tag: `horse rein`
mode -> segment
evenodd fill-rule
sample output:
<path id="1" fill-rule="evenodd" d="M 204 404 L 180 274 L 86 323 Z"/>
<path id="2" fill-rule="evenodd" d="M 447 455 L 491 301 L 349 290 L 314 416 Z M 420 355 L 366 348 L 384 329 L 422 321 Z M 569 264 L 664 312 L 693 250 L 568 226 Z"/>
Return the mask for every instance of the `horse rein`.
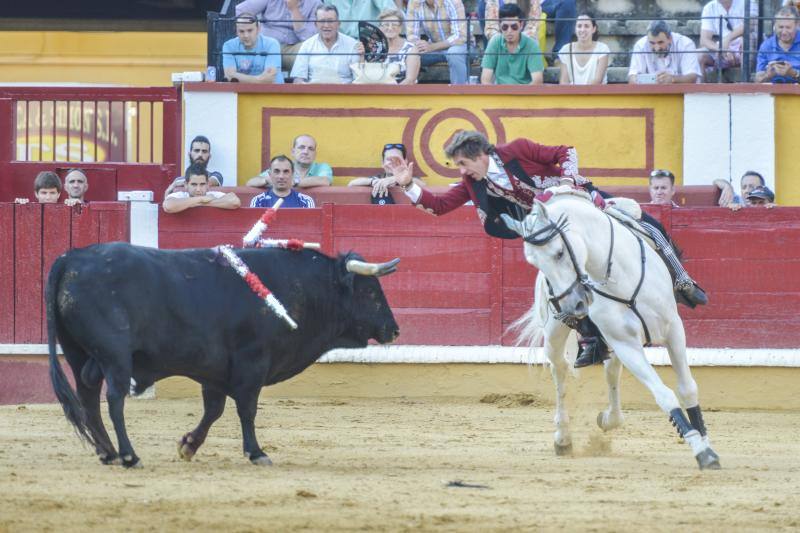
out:
<path id="1" fill-rule="evenodd" d="M 640 247 L 641 265 L 641 275 L 632 296 L 627 300 L 601 290 L 589 279 L 588 275 L 582 272 L 578 264 L 572 247 L 564 232 L 569 226 L 566 214 L 562 213 L 558 220 L 549 224 L 530 235 L 522 238 L 527 242 L 533 245 L 540 246 L 546 244 L 558 235 L 560 236 L 570 257 L 576 277 L 569 287 L 556 296 L 548 279 L 546 280 L 550 297 L 549 301 L 559 315 L 566 316 L 562 311 L 559 302 L 578 285 L 583 286 L 587 291 L 595 293 L 606 298 L 626 305 L 640 321 L 644 330 L 647 345 L 651 344 L 651 338 L 648 327 L 636 306 L 636 300 L 644 281 L 646 266 L 646 255 L 643 240 L 631 230 L 632 235 L 637 239 Z M 610 216 L 604 213 L 609 222 L 610 230 L 610 245 L 607 260 L 606 276 L 603 285 L 608 282 L 612 266 L 612 257 L 615 238 L 614 226 Z"/>

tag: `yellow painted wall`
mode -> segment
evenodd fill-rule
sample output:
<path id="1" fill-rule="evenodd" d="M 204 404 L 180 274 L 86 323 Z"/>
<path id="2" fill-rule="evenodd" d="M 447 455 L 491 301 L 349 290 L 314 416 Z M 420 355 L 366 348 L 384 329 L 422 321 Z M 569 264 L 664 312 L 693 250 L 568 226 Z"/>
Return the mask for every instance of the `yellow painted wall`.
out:
<path id="1" fill-rule="evenodd" d="M 433 162 L 444 166 L 443 146 L 457 129 L 474 129 L 476 122 L 486 129 L 492 142 L 497 142 L 497 131 L 491 120 L 493 114 L 505 130 L 507 141 L 523 135 L 544 144 L 570 144 L 578 149 L 580 168 L 636 168 L 641 177 L 624 177 L 612 174 L 605 177 L 588 176 L 598 184 L 646 184 L 646 118 L 640 115 L 652 110 L 653 167 L 672 169 L 681 184 L 682 172 L 683 95 L 572 95 L 568 96 L 462 95 L 457 96 L 421 94 L 396 95 L 310 94 L 239 94 L 238 115 L 238 174 L 240 184 L 261 170 L 264 133 L 269 132 L 268 154 L 288 153 L 292 138 L 301 133 L 311 133 L 318 140 L 318 160 L 327 162 L 334 167 L 370 167 L 378 170 L 383 144 L 402 141 L 404 129 L 413 140 L 413 153 L 429 184 L 445 184 L 451 182 L 422 157 L 423 145 L 429 146 Z M 430 142 L 423 144 L 422 139 L 426 126 L 431 128 Z M 335 184 L 345 185 L 351 176 L 336 176 Z M 419 113 L 416 126 L 408 115 Z M 595 112 L 611 116 L 587 116 Z M 457 115 L 445 119 L 440 113 Z"/>
<path id="2" fill-rule="evenodd" d="M 206 34 L 202 32 L 68 32 L 64 31 L 18 32 L 0 32 L 0 83 L 77 83 L 114 84 L 132 86 L 160 86 L 171 85 L 171 72 L 204 71 L 206 63 Z"/>
<path id="3" fill-rule="evenodd" d="M 797 154 L 797 125 L 800 120 L 800 98 L 794 95 L 778 95 L 775 99 L 775 127 L 776 201 L 779 205 L 800 206 L 800 189 L 797 185 L 797 178 L 800 174 L 800 161 Z"/>

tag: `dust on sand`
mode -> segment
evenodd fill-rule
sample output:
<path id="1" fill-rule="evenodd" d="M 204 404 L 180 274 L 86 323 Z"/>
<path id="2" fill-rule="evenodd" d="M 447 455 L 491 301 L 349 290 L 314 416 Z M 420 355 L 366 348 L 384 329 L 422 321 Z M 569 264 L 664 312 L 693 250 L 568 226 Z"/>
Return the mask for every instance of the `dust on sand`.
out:
<path id="1" fill-rule="evenodd" d="M 557 458 L 552 451 L 552 407 L 532 398 L 499 395 L 487 404 L 478 398 L 440 399 L 262 399 L 256 425 L 260 441 L 276 465 L 269 467 L 254 467 L 242 457 L 239 424 L 233 404 L 229 406 L 192 462 L 180 461 L 175 450 L 178 437 L 195 426 L 202 412 L 201 399 L 129 401 L 126 407 L 128 432 L 145 467 L 136 471 L 100 464 L 89 449 L 81 445 L 56 405 L 3 406 L 0 414 L 0 531 L 175 530 L 270 531 L 419 530 L 474 531 L 505 530 L 672 531 L 679 529 L 720 531 L 800 528 L 800 444 L 796 436 L 800 412 L 715 412 L 705 417 L 724 470 L 699 472 L 687 445 L 678 443 L 665 415 L 656 411 L 626 411 L 626 426 L 603 435 L 595 425 L 596 412 L 572 412 L 575 456 Z"/>

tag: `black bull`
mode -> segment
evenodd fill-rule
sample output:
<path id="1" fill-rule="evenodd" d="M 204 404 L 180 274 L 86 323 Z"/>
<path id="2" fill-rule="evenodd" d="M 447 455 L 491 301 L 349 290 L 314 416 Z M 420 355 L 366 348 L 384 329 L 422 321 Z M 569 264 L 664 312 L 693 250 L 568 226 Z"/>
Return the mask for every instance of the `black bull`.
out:
<path id="1" fill-rule="evenodd" d="M 365 347 L 370 339 L 389 344 L 400 332 L 376 276 L 394 272 L 397 260 L 379 265 L 365 263 L 355 254 L 332 258 L 318 252 L 275 249 L 236 250 L 239 256 L 283 304 L 299 327 L 294 331 L 278 318 L 223 259 L 212 249 L 166 251 L 114 243 L 73 250 L 58 258 L 51 269 L 46 288 L 46 301 L 51 380 L 58 400 L 80 436 L 94 446 L 102 462 L 136 466 L 139 462 L 127 435 L 123 415 L 124 401 L 134 378 L 137 394 L 164 377 L 182 375 L 201 383 L 205 413 L 196 429 L 184 435 L 179 445 L 180 455 L 189 460 L 203 443 L 212 424 L 222 415 L 227 395 L 235 401 L 242 428 L 244 453 L 254 464 L 271 464 L 256 440 L 254 424 L 260 388 L 296 376 L 330 349 Z M 104 378 L 107 385 L 108 409 L 120 447 L 117 454 L 100 417 L 100 391 Z M 69 384 L 55 353 L 58 339 L 75 378 L 77 396 Z"/>

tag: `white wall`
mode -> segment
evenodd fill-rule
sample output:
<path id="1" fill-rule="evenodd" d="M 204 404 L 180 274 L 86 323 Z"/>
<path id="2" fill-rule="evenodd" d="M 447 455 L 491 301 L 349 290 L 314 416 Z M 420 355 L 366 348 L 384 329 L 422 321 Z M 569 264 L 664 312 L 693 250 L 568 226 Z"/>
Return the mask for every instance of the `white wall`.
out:
<path id="1" fill-rule="evenodd" d="M 188 152 L 191 139 L 198 135 L 205 135 L 211 142 L 211 158 L 209 164 L 209 169 L 221 172 L 224 179 L 223 185 L 236 186 L 237 160 L 237 124 L 238 120 L 237 93 L 233 92 L 197 92 L 185 91 L 183 98 L 184 120 L 184 130 L 185 136 L 183 146 L 184 159 L 183 168 L 188 167 Z"/>
<path id="2" fill-rule="evenodd" d="M 718 94 L 697 93 L 684 95 L 684 146 L 683 183 L 687 185 L 700 185 L 709 184 L 717 178 L 732 180 L 735 190 L 739 193 L 739 179 L 746 170 L 754 170 L 763 174 L 769 187 L 775 191 L 775 172 L 774 97 L 768 94 Z"/>

